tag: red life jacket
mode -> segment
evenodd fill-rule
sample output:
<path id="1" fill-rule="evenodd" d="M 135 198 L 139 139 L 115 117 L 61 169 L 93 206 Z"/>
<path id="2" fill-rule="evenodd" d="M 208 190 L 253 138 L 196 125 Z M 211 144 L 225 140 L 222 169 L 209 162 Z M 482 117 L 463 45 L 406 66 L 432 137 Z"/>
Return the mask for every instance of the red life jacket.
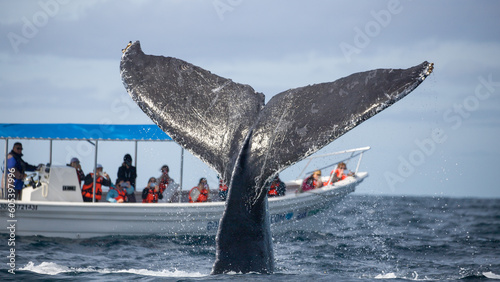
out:
<path id="1" fill-rule="evenodd" d="M 330 174 L 332 176 L 334 173 L 335 175 L 335 177 L 333 177 L 333 182 L 331 177 L 326 185 L 330 185 L 337 181 L 343 180 L 347 177 L 346 176 L 343 172 L 343 170 L 337 169 L 333 170 L 332 170 Z"/>
<path id="2" fill-rule="evenodd" d="M 228 187 L 223 181 L 222 179 L 219 179 L 219 191 L 227 191 Z"/>
<path id="3" fill-rule="evenodd" d="M 197 202 L 206 202 L 208 198 L 208 190 L 205 188 L 204 188 L 200 191 L 199 191 L 197 186 L 194 186 L 189 193 L 189 201 L 190 203 Z M 195 200 L 192 199 L 195 198 Z"/>
<path id="4" fill-rule="evenodd" d="M 82 196 L 85 198 L 93 199 L 93 182 L 90 183 L 82 186 Z M 102 194 L 102 190 L 101 185 L 103 178 L 102 176 L 98 176 L 96 179 L 96 187 L 95 191 L 96 191 L 95 199 L 97 200 L 101 200 Z M 95 175 L 92 173 L 89 174 L 93 177 Z"/>
<path id="5" fill-rule="evenodd" d="M 159 187 L 159 193 L 163 194 L 163 193 L 166 189 L 170 182 L 170 177 L 166 176 L 169 178 L 165 179 L 161 178 L 160 180 Z"/>
<path id="6" fill-rule="evenodd" d="M 277 188 L 279 183 L 275 182 L 273 182 L 270 187 L 268 194 L 270 196 L 278 196 L 278 193 Z"/>
<path id="7" fill-rule="evenodd" d="M 344 170 L 337 169 L 336 168 L 335 173 L 338 179 L 343 180 L 347 177 L 343 172 Z"/>
<path id="8" fill-rule="evenodd" d="M 124 189 L 121 190 L 121 191 L 113 187 L 110 187 L 110 189 L 112 189 L 116 191 L 117 193 L 118 191 L 118 196 L 115 198 L 114 199 L 118 201 L 120 199 L 122 199 L 124 203 L 125 202 L 127 198 L 126 190 Z"/>
<path id="9" fill-rule="evenodd" d="M 146 198 L 147 199 L 143 199 L 142 203 L 157 203 L 159 197 L 158 192 L 157 192 L 153 189 L 149 189 L 148 194 Z"/>

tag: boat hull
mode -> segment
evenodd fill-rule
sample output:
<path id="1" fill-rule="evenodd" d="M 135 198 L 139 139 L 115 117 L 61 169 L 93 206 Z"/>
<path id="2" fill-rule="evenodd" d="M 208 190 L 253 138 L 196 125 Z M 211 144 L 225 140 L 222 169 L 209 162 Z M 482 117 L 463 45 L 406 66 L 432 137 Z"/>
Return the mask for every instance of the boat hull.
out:
<path id="1" fill-rule="evenodd" d="M 25 202 L 21 201 L 15 202 L 15 212 L 10 208 L 8 200 L 0 200 L 0 212 L 2 219 L 0 233 L 10 233 L 15 226 L 15 236 L 38 236 L 72 238 L 76 239 L 115 235 L 128 236 L 158 235 L 165 236 L 194 235 L 215 235 L 217 231 L 219 222 L 225 207 L 223 202 L 199 203 L 160 203 L 154 204 L 132 203 L 123 204 L 109 203 L 93 203 L 47 202 L 37 201 Z M 355 177 L 350 177 L 331 186 L 299 194 L 291 193 L 283 197 L 269 198 L 269 209 L 272 233 L 279 233 L 300 228 L 315 230 L 319 227 L 314 219 L 317 215 L 338 203 L 344 197 L 355 190 L 356 186 L 367 177 L 368 173 L 360 173 Z"/>

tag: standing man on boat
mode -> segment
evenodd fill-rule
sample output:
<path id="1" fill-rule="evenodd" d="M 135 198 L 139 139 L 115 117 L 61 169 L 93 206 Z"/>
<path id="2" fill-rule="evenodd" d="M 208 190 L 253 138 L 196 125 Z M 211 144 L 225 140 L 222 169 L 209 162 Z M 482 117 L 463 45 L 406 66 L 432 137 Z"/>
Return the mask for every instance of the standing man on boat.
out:
<path id="1" fill-rule="evenodd" d="M 124 180 L 125 184 L 126 182 L 133 192 L 129 194 L 127 194 L 128 202 L 136 202 L 135 193 L 134 195 L 135 189 L 135 184 L 137 175 L 136 168 L 137 167 L 132 166 L 132 158 L 130 154 L 126 154 L 124 157 L 123 162 L 121 167 L 119 167 L 117 174 L 117 178 Z"/>
<path id="2" fill-rule="evenodd" d="M 110 187 L 112 183 L 109 176 L 107 173 L 103 172 L 103 167 L 101 164 L 97 164 L 96 169 L 96 180 L 95 199 L 97 203 L 102 197 L 102 185 Z M 82 196 L 84 202 L 93 202 L 93 188 L 94 174 L 89 172 L 85 178 L 84 184 L 82 187 Z"/>
<path id="3" fill-rule="evenodd" d="M 13 145 L 13 148 L 7 157 L 7 173 L 9 179 L 13 176 L 13 181 L 8 179 L 8 183 L 14 183 L 15 192 L 16 196 L 16 200 L 21 200 L 22 191 L 24 184 L 23 180 L 25 176 L 25 171 L 35 171 L 40 165 L 38 167 L 27 163 L 22 159 L 23 154 L 22 153 L 23 147 L 21 143 L 17 142 Z"/>

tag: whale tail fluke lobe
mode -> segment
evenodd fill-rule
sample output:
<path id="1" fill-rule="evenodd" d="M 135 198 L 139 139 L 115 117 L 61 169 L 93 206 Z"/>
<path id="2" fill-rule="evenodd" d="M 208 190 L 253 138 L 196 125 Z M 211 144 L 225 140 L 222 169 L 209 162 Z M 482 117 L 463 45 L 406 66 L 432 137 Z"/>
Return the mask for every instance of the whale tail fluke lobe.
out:
<path id="1" fill-rule="evenodd" d="M 380 69 L 358 73 L 331 82 L 312 85 L 288 90 L 276 95 L 264 106 L 264 96 L 248 85 L 236 83 L 179 59 L 168 57 L 144 55 L 137 40 L 125 49 L 120 66 L 122 79 L 128 92 L 146 114 L 175 141 L 215 169 L 230 185 L 225 212 L 221 220 L 217 237 L 217 256 L 212 273 L 243 272 L 272 273 L 274 268 L 271 236 L 265 187 L 266 182 L 278 172 L 317 151 L 364 121 L 388 107 L 414 90 L 432 71 L 433 65 L 427 62 L 407 69 Z"/>

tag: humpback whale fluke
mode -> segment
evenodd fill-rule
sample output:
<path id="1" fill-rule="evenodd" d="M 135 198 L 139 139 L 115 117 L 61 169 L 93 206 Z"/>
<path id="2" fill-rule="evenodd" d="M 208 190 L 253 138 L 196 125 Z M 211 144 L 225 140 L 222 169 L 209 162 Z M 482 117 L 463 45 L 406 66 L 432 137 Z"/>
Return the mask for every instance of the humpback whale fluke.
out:
<path id="1" fill-rule="evenodd" d="M 312 85 L 288 90 L 276 95 L 264 106 L 264 94 L 258 93 L 249 85 L 239 84 L 184 61 L 170 57 L 144 55 L 137 40 L 125 49 L 120 66 L 122 79 L 127 90 L 137 104 L 155 123 L 178 143 L 215 169 L 224 179 L 229 180 L 229 192 L 217 236 L 217 251 L 212 273 L 243 272 L 273 273 L 274 262 L 270 226 L 267 209 L 266 182 L 278 172 L 317 151 L 356 126 L 399 100 L 416 88 L 432 71 L 433 65 L 427 62 L 407 69 L 380 69 L 357 73 L 331 82 Z"/>

